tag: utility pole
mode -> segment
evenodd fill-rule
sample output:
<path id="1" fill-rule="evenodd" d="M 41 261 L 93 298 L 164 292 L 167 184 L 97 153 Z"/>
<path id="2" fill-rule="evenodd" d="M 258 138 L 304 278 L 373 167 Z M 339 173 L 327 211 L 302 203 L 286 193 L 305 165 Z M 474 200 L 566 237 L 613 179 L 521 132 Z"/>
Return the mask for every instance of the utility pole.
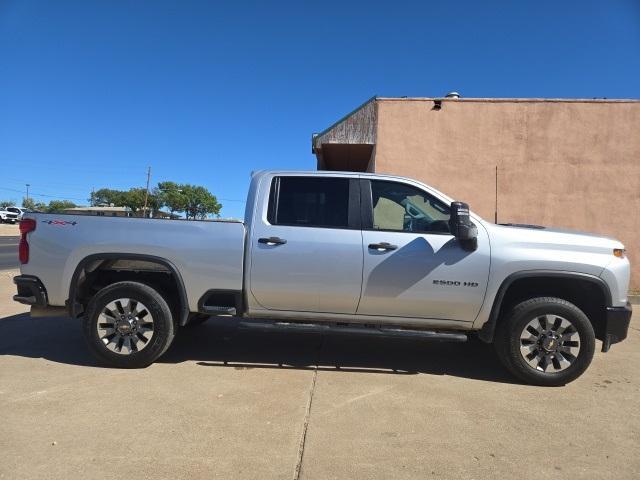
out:
<path id="1" fill-rule="evenodd" d="M 26 197 L 28 203 L 29 200 L 29 190 L 30 184 L 27 183 L 26 186 Z"/>
<path id="2" fill-rule="evenodd" d="M 149 165 L 148 169 L 147 176 L 146 188 L 144 206 L 143 211 L 143 215 L 145 219 L 147 216 L 147 208 L 149 192 L 149 187 L 151 172 L 151 168 Z"/>

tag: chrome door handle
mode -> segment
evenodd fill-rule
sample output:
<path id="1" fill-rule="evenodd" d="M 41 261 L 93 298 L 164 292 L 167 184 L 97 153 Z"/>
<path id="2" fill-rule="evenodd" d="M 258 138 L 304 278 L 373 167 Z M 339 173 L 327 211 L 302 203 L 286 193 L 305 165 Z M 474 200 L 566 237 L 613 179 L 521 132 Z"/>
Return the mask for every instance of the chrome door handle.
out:
<path id="1" fill-rule="evenodd" d="M 270 245 L 282 245 L 287 243 L 287 240 L 279 238 L 280 237 L 272 237 L 264 238 L 264 237 L 258 239 L 258 243 Z"/>
<path id="2" fill-rule="evenodd" d="M 380 251 L 390 251 L 398 249 L 397 245 L 394 245 L 386 242 L 382 242 L 380 243 L 373 243 L 368 245 L 369 250 L 370 249 L 374 249 Z"/>

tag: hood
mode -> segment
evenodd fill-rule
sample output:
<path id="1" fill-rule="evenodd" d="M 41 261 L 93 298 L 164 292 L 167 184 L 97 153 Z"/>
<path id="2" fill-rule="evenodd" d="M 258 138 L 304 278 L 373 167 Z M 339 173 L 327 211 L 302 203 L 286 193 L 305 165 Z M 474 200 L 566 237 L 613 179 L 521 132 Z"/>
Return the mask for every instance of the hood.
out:
<path id="1" fill-rule="evenodd" d="M 485 227 L 494 235 L 497 235 L 513 241 L 528 243 L 534 243 L 551 244 L 562 249 L 572 249 L 572 247 L 576 247 L 580 249 L 592 247 L 596 249 L 620 249 L 624 248 L 623 244 L 619 241 L 611 237 L 605 235 L 560 228 L 550 228 L 538 225 L 520 224 L 490 224 L 485 223 Z"/>

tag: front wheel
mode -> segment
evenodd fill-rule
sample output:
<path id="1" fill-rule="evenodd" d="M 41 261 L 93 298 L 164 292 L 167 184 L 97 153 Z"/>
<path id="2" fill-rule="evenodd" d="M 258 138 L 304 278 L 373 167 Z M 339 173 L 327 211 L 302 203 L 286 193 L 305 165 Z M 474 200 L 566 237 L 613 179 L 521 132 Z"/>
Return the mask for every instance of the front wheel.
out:
<path id="1" fill-rule="evenodd" d="M 494 341 L 496 351 L 501 361 L 511 373 L 527 383 L 546 386 L 557 386 L 566 384 L 578 378 L 590 366 L 595 350 L 595 336 L 593 328 L 588 318 L 577 306 L 560 298 L 548 297 L 537 297 L 522 302 L 515 306 L 499 323 Z"/>
<path id="2" fill-rule="evenodd" d="M 163 354 L 170 346 L 175 335 L 175 328 L 170 308 L 160 294 L 148 285 L 136 282 L 125 281 L 109 285 L 98 292 L 90 301 L 83 320 L 83 333 L 89 349 L 105 365 L 123 368 L 139 368 L 148 366 Z"/>

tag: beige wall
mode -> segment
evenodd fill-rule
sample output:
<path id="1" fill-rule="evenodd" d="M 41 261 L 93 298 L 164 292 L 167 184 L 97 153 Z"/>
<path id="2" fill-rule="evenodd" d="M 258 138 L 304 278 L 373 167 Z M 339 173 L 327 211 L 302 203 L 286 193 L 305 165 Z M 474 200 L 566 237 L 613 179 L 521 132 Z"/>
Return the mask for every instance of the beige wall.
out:
<path id="1" fill-rule="evenodd" d="M 614 236 L 625 244 L 632 266 L 632 289 L 640 289 L 640 179 L 640 102 L 595 102 L 467 100 L 444 100 L 440 110 L 433 110 L 433 100 L 407 99 L 380 99 L 378 103 L 378 127 L 374 162 L 376 172 L 397 174 L 419 179 L 456 198 L 469 202 L 473 211 L 493 222 L 495 206 L 495 168 L 498 167 L 498 222 L 531 223 L 584 230 Z"/>

